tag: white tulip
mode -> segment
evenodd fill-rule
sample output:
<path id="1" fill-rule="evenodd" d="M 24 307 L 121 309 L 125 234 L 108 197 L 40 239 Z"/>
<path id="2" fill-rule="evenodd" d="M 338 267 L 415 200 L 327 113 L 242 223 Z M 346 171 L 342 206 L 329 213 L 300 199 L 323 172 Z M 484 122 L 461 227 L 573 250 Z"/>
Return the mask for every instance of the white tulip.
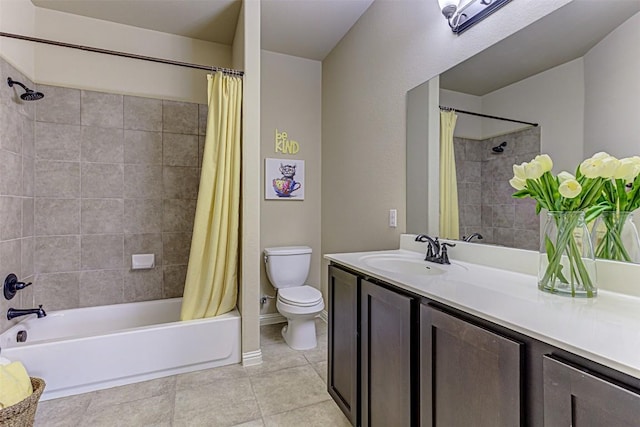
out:
<path id="1" fill-rule="evenodd" d="M 568 172 L 564 171 L 561 171 L 557 176 L 558 180 L 560 184 L 568 180 L 574 180 L 576 179 L 574 175 Z"/>
<path id="2" fill-rule="evenodd" d="M 578 181 L 574 179 L 567 179 L 561 183 L 558 189 L 559 193 L 565 198 L 572 199 L 578 196 L 582 190 L 582 187 Z"/>
<path id="3" fill-rule="evenodd" d="M 520 190 L 524 189 L 526 186 L 526 180 L 514 176 L 510 181 L 509 179 L 509 184 L 515 189 L 519 191 Z"/>
<path id="4" fill-rule="evenodd" d="M 524 180 L 526 179 L 525 168 L 527 164 L 527 162 L 523 162 L 523 163 L 519 165 L 513 164 L 513 169 L 514 177 Z"/>
<path id="5" fill-rule="evenodd" d="M 553 166 L 553 164 L 552 160 L 549 155 L 545 154 L 542 154 L 535 157 L 534 161 L 538 162 L 542 166 L 543 172 L 547 172 L 552 170 Z"/>
<path id="6" fill-rule="evenodd" d="M 544 171 L 543 165 L 537 161 L 533 160 L 524 166 L 525 174 L 527 179 L 539 179 L 543 175 Z"/>
<path id="7" fill-rule="evenodd" d="M 580 166 L 580 171 L 586 178 L 597 178 L 599 177 L 608 178 L 612 177 L 620 162 L 615 157 L 611 156 L 604 152 L 599 152 L 590 158 L 583 161 Z"/>
<path id="8" fill-rule="evenodd" d="M 624 158 L 619 161 L 618 167 L 613 175 L 613 179 L 623 179 L 627 182 L 633 181 L 640 172 L 640 163 L 632 158 Z"/>

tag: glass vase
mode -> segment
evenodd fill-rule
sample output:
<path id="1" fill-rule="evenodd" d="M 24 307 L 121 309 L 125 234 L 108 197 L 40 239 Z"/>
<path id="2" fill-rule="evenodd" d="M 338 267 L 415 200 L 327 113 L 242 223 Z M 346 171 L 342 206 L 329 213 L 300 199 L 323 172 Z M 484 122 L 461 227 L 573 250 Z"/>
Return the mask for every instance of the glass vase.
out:
<path id="1" fill-rule="evenodd" d="M 640 263 L 640 240 L 636 226 L 633 220 L 633 213 L 626 211 L 605 211 L 597 218 L 592 231 L 592 239 L 595 250 L 596 257 L 606 259 L 621 261 Z"/>
<path id="2" fill-rule="evenodd" d="M 596 269 L 594 252 L 590 234 L 585 223 L 584 212 L 580 211 L 547 212 L 547 219 L 541 238 L 538 277 L 538 288 L 543 291 L 567 296 L 591 298 L 597 296 Z"/>

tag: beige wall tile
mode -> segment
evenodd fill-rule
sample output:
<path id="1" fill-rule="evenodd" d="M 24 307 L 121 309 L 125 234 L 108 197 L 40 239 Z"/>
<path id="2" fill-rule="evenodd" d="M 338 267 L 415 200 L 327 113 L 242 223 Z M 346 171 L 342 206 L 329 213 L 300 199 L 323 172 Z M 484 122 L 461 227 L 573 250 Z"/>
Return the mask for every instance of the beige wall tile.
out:
<path id="1" fill-rule="evenodd" d="M 103 234 L 101 235 L 83 235 L 81 239 L 81 270 L 118 269 L 123 268 L 123 258 L 124 234 Z"/>
<path id="2" fill-rule="evenodd" d="M 163 289 L 162 293 L 164 298 L 182 297 L 184 293 L 185 282 L 187 271 L 187 265 L 165 265 L 163 268 Z"/>
<path id="3" fill-rule="evenodd" d="M 164 197 L 167 199 L 196 199 L 199 185 L 199 168 L 183 167 L 177 167 L 167 166 L 163 168 L 163 177 Z"/>
<path id="4" fill-rule="evenodd" d="M 86 307 L 103 305 L 116 304 L 124 302 L 123 285 L 123 274 L 122 270 L 100 270 L 96 271 L 85 271 L 80 273 L 79 296 L 79 307 Z"/>
<path id="5" fill-rule="evenodd" d="M 126 199 L 124 206 L 124 232 L 129 234 L 152 233 L 160 231 L 162 222 L 162 201 L 150 199 Z"/>
<path id="6" fill-rule="evenodd" d="M 22 155 L 31 158 L 35 157 L 35 123 L 33 119 L 23 116 L 22 119 Z"/>
<path id="7" fill-rule="evenodd" d="M 72 125 L 41 122 L 36 122 L 35 127 L 35 157 L 39 160 L 49 160 L 80 161 L 80 154 L 81 128 L 79 125 Z"/>
<path id="8" fill-rule="evenodd" d="M 18 112 L 18 111 L 10 107 L 0 106 L 0 112 L 2 119 L 0 122 L 0 148 L 10 151 L 14 153 L 21 154 L 22 150 L 22 117 Z"/>
<path id="9" fill-rule="evenodd" d="M 22 192 L 23 196 L 28 197 L 33 197 L 34 195 L 35 164 L 34 159 L 29 157 L 22 157 L 22 185 L 23 187 Z"/>
<path id="10" fill-rule="evenodd" d="M 197 167 L 199 166 L 198 159 L 198 136 L 194 135 L 176 134 L 164 132 L 162 135 L 163 143 L 163 164 L 171 166 L 186 166 Z"/>
<path id="11" fill-rule="evenodd" d="M 39 274 L 37 283 L 34 286 L 34 298 L 36 304 L 43 304 L 43 308 L 48 311 L 75 308 L 79 307 L 79 294 L 80 272 L 72 272 L 69 273 Z"/>
<path id="12" fill-rule="evenodd" d="M 39 198 L 35 200 L 35 235 L 39 236 L 62 235 L 76 235 L 80 233 L 80 199 L 51 199 Z"/>
<path id="13" fill-rule="evenodd" d="M 128 199 L 133 199 L 137 198 L 144 199 L 158 199 L 162 198 L 162 178 L 163 174 L 161 165 L 130 165 L 126 164 L 124 167 L 124 197 Z"/>
<path id="14" fill-rule="evenodd" d="M 124 129 L 151 131 L 162 131 L 162 100 L 129 96 L 124 96 Z"/>
<path id="15" fill-rule="evenodd" d="M 22 198 L 23 207 L 22 228 L 22 236 L 25 237 L 34 236 L 34 198 Z"/>
<path id="16" fill-rule="evenodd" d="M 0 196 L 0 240 L 7 240 L 16 239 L 22 237 L 22 199 L 18 197 Z"/>
<path id="17" fill-rule="evenodd" d="M 31 237 L 21 239 L 21 271 L 20 280 L 25 280 L 25 278 L 33 276 L 35 271 L 34 268 L 34 257 L 35 239 Z M 33 277 L 32 281 L 36 279 Z"/>
<path id="18" fill-rule="evenodd" d="M 0 163 L 3 167 L 3 171 L 0 177 L 0 194 L 5 195 L 11 195 L 18 196 L 22 195 L 22 156 L 2 149 L 0 149 Z"/>
<path id="19" fill-rule="evenodd" d="M 162 288 L 162 282 L 163 278 L 161 266 L 157 266 L 153 269 L 147 270 L 130 270 L 124 272 L 124 297 L 126 301 L 133 302 L 163 299 Z"/>
<path id="20" fill-rule="evenodd" d="M 79 270 L 80 264 L 80 236 L 37 236 L 35 239 L 35 273 L 47 273 L 73 271 Z"/>
<path id="21" fill-rule="evenodd" d="M 47 122 L 79 125 L 81 117 L 80 110 L 80 90 L 55 86 L 37 85 L 38 90 L 45 94 L 44 98 L 35 103 L 36 119 L 41 122 Z"/>
<path id="22" fill-rule="evenodd" d="M 208 106 L 205 104 L 199 104 L 198 107 L 198 135 L 206 135 L 206 131 L 208 114 Z"/>
<path id="23" fill-rule="evenodd" d="M 162 232 L 192 232 L 195 217 L 196 205 L 196 200 L 185 200 L 165 199 L 163 202 L 163 209 Z"/>
<path id="24" fill-rule="evenodd" d="M 81 230 L 82 234 L 117 234 L 123 232 L 123 225 L 124 205 L 122 199 L 82 199 L 81 206 Z"/>
<path id="25" fill-rule="evenodd" d="M 124 181 L 123 164 L 82 163 L 82 197 L 87 198 L 122 198 L 123 194 Z"/>
<path id="26" fill-rule="evenodd" d="M 123 129 L 123 117 L 124 113 L 123 104 L 123 95 L 82 90 L 81 93 L 81 124 L 85 126 L 94 126 Z"/>
<path id="27" fill-rule="evenodd" d="M 124 139 L 124 132 L 122 129 L 108 128 L 104 128 L 92 126 L 83 126 L 81 132 L 81 158 L 83 162 L 116 163 L 123 163 L 124 154 L 124 147 L 123 143 Z"/>
<path id="28" fill-rule="evenodd" d="M 163 233 L 162 237 L 163 243 L 163 261 L 164 265 L 184 265 L 188 263 L 191 240 L 191 233 Z"/>
<path id="29" fill-rule="evenodd" d="M 4 279 L 9 273 L 20 274 L 21 270 L 21 258 L 22 248 L 21 250 L 22 239 L 14 239 L 16 240 L 4 241 L 0 241 L 0 277 L 4 283 Z"/>
<path id="30" fill-rule="evenodd" d="M 162 164 L 162 133 L 158 132 L 154 132 L 133 130 L 124 130 L 124 162 L 131 164 Z"/>
<path id="31" fill-rule="evenodd" d="M 198 123 L 198 104 L 163 100 L 163 131 L 167 132 L 197 135 L 199 126 Z"/>
<path id="32" fill-rule="evenodd" d="M 36 161 L 35 170 L 35 197 L 49 197 L 74 198 L 80 196 L 80 162 L 39 161 Z"/>

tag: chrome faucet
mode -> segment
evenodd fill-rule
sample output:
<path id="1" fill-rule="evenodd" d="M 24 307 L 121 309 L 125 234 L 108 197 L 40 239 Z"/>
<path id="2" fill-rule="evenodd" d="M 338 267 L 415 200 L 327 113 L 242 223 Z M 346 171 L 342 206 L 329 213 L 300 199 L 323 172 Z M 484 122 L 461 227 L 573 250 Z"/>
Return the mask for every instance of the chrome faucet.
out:
<path id="1" fill-rule="evenodd" d="M 38 318 L 46 317 L 46 313 L 42 307 L 42 305 L 39 305 L 39 308 L 27 309 L 19 309 L 9 308 L 7 312 L 7 320 L 11 320 L 14 318 L 31 314 L 36 314 Z"/>
<path id="2" fill-rule="evenodd" d="M 424 234 L 419 234 L 415 239 L 415 241 L 420 242 L 427 242 L 427 250 L 425 260 L 428 261 L 441 264 L 450 264 L 447 251 L 447 247 L 453 247 L 456 245 L 445 242 L 440 242 L 437 237 L 434 239 Z"/>
<path id="3" fill-rule="evenodd" d="M 474 237 L 475 237 L 479 240 L 483 240 L 483 236 L 479 233 L 474 233 L 468 236 L 463 236 L 462 240 L 466 242 L 471 242 Z"/>

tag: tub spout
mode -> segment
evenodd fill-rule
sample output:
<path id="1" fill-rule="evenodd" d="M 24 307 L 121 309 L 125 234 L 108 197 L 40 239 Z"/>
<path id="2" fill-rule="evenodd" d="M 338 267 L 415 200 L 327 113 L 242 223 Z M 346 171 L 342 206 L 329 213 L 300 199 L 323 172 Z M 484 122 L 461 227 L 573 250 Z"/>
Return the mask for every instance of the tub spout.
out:
<path id="1" fill-rule="evenodd" d="M 27 309 L 19 309 L 9 308 L 7 312 L 7 320 L 11 320 L 14 318 L 31 314 L 36 314 L 38 318 L 46 317 L 46 313 L 42 307 L 42 305 L 39 305 L 39 308 Z"/>

